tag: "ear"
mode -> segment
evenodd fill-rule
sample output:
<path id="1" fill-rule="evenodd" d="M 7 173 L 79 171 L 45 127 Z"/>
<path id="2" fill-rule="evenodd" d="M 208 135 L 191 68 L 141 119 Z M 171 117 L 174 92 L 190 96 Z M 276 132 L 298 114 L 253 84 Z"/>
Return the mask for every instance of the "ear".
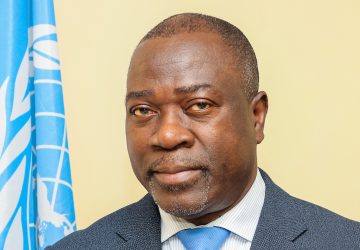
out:
<path id="1" fill-rule="evenodd" d="M 255 132 L 255 136 L 257 144 L 259 144 L 263 141 L 264 137 L 264 130 L 265 120 L 268 109 L 268 99 L 267 95 L 264 91 L 260 91 L 252 99 L 250 107 L 252 115 Z"/>

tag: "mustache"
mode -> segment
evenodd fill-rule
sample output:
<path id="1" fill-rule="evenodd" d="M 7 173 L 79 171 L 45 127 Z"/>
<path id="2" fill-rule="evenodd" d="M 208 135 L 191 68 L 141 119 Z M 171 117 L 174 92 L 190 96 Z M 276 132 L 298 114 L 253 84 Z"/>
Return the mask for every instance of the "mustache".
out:
<path id="1" fill-rule="evenodd" d="M 148 169 L 148 175 L 149 179 L 156 171 L 156 168 L 161 165 L 161 166 L 165 167 L 175 165 L 187 166 L 193 169 L 200 169 L 204 171 L 208 168 L 208 165 L 202 161 L 199 161 L 199 159 L 195 159 L 190 157 L 174 156 L 170 157 L 168 156 L 164 156 L 157 159 L 155 160 L 149 164 Z"/>

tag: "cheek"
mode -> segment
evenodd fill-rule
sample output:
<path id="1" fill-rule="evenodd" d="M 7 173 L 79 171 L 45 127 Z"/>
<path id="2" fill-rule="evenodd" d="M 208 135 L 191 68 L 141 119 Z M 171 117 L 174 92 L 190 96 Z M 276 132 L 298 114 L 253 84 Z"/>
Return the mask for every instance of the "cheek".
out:
<path id="1" fill-rule="evenodd" d="M 218 158 L 239 158 L 246 152 L 250 142 L 250 137 L 246 127 L 236 123 L 223 120 L 215 124 L 208 125 L 208 128 L 203 129 L 198 137 L 201 137 L 202 144 L 209 150 L 210 156 Z"/>
<path id="2" fill-rule="evenodd" d="M 133 124 L 132 125 L 130 121 L 127 121 L 126 126 L 126 133 L 127 147 L 129 152 L 129 156 L 137 161 L 143 159 L 139 156 L 143 155 L 144 151 L 146 150 L 150 131 L 150 129 L 146 127 L 143 127 L 137 126 Z"/>
<path id="3" fill-rule="evenodd" d="M 236 120 L 236 118 L 229 122 L 230 119 L 224 119 L 224 118 L 215 123 L 206 125 L 209 128 L 204 128 L 199 131 L 200 142 L 207 152 L 208 157 L 213 164 L 212 170 L 215 176 L 223 180 L 224 182 L 242 174 L 253 168 L 255 157 L 256 144 L 251 127 L 245 118 Z"/>
<path id="4" fill-rule="evenodd" d="M 129 156 L 133 170 L 136 176 L 140 182 L 144 185 L 147 180 L 147 172 L 146 167 L 144 161 L 144 156 L 146 151 L 148 138 L 148 134 L 146 133 L 146 129 L 137 128 L 133 126 L 126 125 L 126 131 L 127 147 Z"/>

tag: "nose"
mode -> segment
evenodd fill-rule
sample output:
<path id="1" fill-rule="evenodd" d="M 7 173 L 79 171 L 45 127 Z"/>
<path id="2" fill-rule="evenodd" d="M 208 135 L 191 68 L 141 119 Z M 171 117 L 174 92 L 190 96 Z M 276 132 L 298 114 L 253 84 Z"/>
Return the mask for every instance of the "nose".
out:
<path id="1" fill-rule="evenodd" d="M 150 137 L 149 142 L 150 146 L 160 147 L 168 150 L 175 149 L 181 147 L 192 147 L 195 141 L 193 133 L 184 127 L 179 124 L 167 123 L 162 125 L 156 133 Z"/>

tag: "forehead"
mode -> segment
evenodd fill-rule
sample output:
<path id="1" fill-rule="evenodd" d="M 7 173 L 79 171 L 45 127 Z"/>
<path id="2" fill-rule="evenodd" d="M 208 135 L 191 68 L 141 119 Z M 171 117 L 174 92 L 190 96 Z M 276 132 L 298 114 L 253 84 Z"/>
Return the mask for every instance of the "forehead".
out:
<path id="1" fill-rule="evenodd" d="M 127 86 L 128 91 L 137 91 L 141 90 L 149 85 L 158 85 L 163 87 L 171 85 L 175 88 L 188 84 L 201 83 L 210 83 L 218 85 L 224 82 L 229 82 L 230 79 L 236 77 L 236 71 L 234 70 L 233 63 L 229 49 L 217 34 L 209 33 L 187 33 L 175 35 L 169 38 L 156 38 L 147 40 L 141 43 L 135 51 L 129 67 Z"/>

